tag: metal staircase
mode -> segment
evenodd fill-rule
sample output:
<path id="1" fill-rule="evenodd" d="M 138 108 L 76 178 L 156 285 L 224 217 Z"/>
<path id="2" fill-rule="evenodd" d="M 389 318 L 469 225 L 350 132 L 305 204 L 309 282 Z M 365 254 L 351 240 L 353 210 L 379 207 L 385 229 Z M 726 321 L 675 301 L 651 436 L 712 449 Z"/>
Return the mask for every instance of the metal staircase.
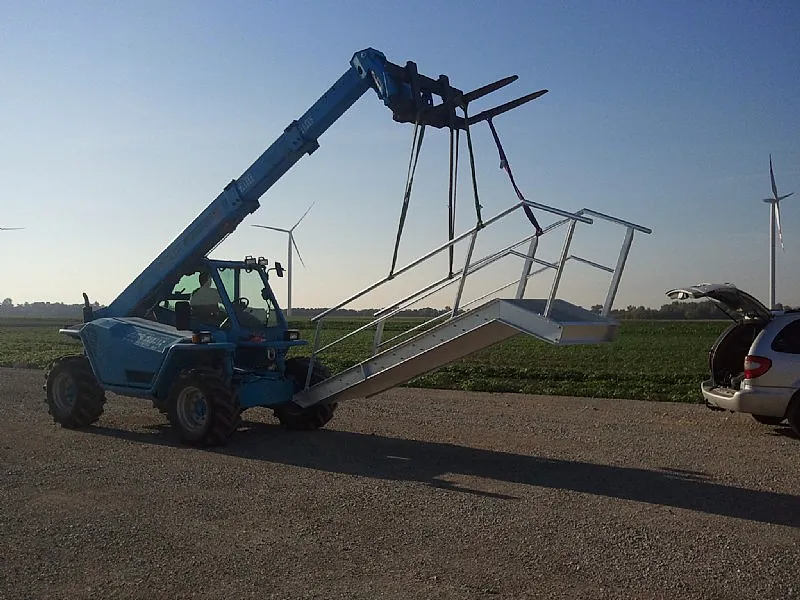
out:
<path id="1" fill-rule="evenodd" d="M 336 401 L 371 396 L 406 382 L 418 376 L 523 333 L 552 344 L 567 345 L 611 342 L 615 337 L 618 326 L 610 314 L 635 232 L 651 233 L 650 229 L 588 209 L 572 213 L 537 203 L 522 201 L 498 215 L 416 260 L 400 270 L 314 317 L 316 331 L 312 353 L 312 364 L 322 353 L 356 335 L 374 329 L 374 338 L 371 357 L 311 387 L 311 366 L 308 372 L 305 389 L 295 395 L 294 401 L 303 407 L 325 400 Z M 338 310 L 461 242 L 469 243 L 463 268 L 378 311 L 372 321 L 321 347 L 320 338 L 323 322 Z M 540 237 L 530 235 L 503 249 L 477 260 L 471 259 L 478 234 L 526 205 L 562 217 L 546 228 L 543 235 L 562 227 L 567 229 L 559 259 L 554 263 L 536 258 Z M 597 314 L 556 297 L 564 268 L 571 261 L 582 263 L 612 274 L 602 311 Z M 594 217 L 626 228 L 626 234 L 614 268 L 569 253 L 577 223 L 592 225 Z M 451 285 L 457 287 L 452 308 L 389 339 L 383 340 L 385 323 L 409 307 Z M 508 256 L 520 257 L 524 263 L 519 277 L 461 306 L 466 277 Z M 525 299 L 524 295 L 529 279 L 549 270 L 555 271 L 549 296 L 544 299 Z M 515 285 L 517 290 L 510 299 L 493 297 Z M 526 244 L 527 251 L 521 252 L 515 249 Z"/>

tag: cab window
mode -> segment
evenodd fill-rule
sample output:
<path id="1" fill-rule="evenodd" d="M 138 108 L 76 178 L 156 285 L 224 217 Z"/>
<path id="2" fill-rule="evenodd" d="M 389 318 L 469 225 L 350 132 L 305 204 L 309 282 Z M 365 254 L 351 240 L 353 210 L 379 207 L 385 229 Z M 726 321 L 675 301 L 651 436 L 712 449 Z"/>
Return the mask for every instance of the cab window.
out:
<path id="1" fill-rule="evenodd" d="M 219 325 L 227 316 L 225 308 L 213 279 L 208 274 L 200 271 L 183 275 L 167 297 L 159 304 L 159 308 L 174 313 L 176 303 L 182 301 L 188 301 L 192 309 L 192 316 L 199 322 L 210 325 Z"/>
<path id="2" fill-rule="evenodd" d="M 271 327 L 277 325 L 277 313 L 272 302 L 262 297 L 262 291 L 265 287 L 259 270 L 255 270 L 239 269 L 239 284 L 234 304 L 243 327 Z"/>

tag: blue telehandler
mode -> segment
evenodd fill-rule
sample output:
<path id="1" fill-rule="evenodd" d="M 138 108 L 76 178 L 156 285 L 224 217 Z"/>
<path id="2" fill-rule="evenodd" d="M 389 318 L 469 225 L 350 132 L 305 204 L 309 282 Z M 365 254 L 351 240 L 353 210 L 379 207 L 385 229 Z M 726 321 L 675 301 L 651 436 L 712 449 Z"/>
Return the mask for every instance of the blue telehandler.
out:
<path id="1" fill-rule="evenodd" d="M 515 75 L 466 93 L 450 85 L 447 77 L 430 78 L 420 74 L 412 61 L 401 67 L 388 61 L 382 52 L 369 48 L 354 54 L 346 71 L 298 120 L 293 121 L 239 178 L 231 182 L 107 307 L 94 308 L 84 292 L 83 323 L 59 331 L 82 342 L 82 353 L 56 359 L 46 371 L 44 389 L 50 414 L 62 427 L 79 428 L 95 423 L 103 412 L 107 392 L 149 399 L 167 418 L 183 443 L 198 446 L 223 445 L 237 428 L 242 411 L 255 406 L 270 407 L 281 424 L 292 429 L 318 429 L 331 420 L 337 403 L 325 399 L 310 405 L 292 401 L 298 392 L 331 376 L 323 364 L 306 358 L 287 358 L 287 353 L 295 346 L 307 344 L 288 323 L 270 287 L 269 274 L 284 275 L 280 262 L 271 267 L 267 259 L 248 256 L 241 261 L 213 260 L 207 255 L 249 215 L 259 208 L 259 198 L 302 157 L 318 149 L 318 138 L 370 88 L 391 111 L 395 122 L 468 131 L 470 125 L 490 118 L 544 94 L 544 89 L 468 118 L 466 104 L 516 80 Z"/>

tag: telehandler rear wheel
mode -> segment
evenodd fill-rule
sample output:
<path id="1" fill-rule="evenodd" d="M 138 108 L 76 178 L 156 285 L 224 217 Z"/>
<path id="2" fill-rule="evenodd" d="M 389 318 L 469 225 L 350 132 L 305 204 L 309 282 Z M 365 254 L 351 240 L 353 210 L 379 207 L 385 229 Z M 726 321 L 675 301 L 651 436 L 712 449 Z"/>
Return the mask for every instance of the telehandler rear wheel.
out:
<path id="1" fill-rule="evenodd" d="M 103 412 L 106 399 L 104 392 L 96 380 L 87 358 L 82 355 L 60 357 L 53 361 L 46 372 L 44 388 L 49 412 L 55 422 L 66 428 L 76 428 L 85 427 L 97 421 Z"/>
<path id="2" fill-rule="evenodd" d="M 303 408 L 292 402 L 275 407 L 273 411 L 275 416 L 284 427 L 294 430 L 314 430 L 324 427 L 333 417 L 338 404 L 334 403 L 322 403 Z M 294 391 L 298 392 L 304 388 L 310 359 L 305 357 L 287 359 L 285 373 L 294 379 Z M 315 359 L 311 377 L 310 386 L 331 376 L 330 370 Z"/>
<path id="3" fill-rule="evenodd" d="M 217 446 L 224 445 L 235 431 L 239 422 L 239 408 L 234 393 L 226 383 L 216 375 L 205 371 L 189 371 L 180 374 L 171 387 L 167 404 L 168 408 L 168 418 L 172 427 L 176 429 L 180 439 L 183 443 L 194 446 Z"/>

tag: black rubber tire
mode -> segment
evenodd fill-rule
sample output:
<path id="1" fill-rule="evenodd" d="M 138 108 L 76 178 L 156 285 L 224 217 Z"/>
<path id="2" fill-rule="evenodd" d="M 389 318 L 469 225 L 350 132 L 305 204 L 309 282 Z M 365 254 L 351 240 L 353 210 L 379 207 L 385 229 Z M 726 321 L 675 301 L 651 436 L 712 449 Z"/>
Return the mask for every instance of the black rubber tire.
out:
<path id="1" fill-rule="evenodd" d="M 786 417 L 795 435 L 800 439 L 800 393 L 796 393 L 790 402 Z"/>
<path id="2" fill-rule="evenodd" d="M 187 445 L 200 447 L 219 446 L 225 445 L 236 430 L 240 422 L 240 408 L 234 392 L 227 383 L 215 374 L 204 371 L 183 371 L 171 386 L 167 401 L 167 414 L 170 424 L 176 431 L 181 442 Z M 184 421 L 181 397 L 184 391 L 189 392 L 193 389 L 198 391 L 205 400 L 205 420 L 199 427 L 191 429 Z"/>
<path id="3" fill-rule="evenodd" d="M 780 425 L 784 421 L 783 417 L 768 416 L 752 414 L 751 417 L 759 423 L 764 425 L 775 426 Z"/>
<path id="4" fill-rule="evenodd" d="M 292 402 L 290 402 L 273 408 L 274 415 L 284 427 L 293 430 L 315 430 L 324 427 L 333 417 L 338 403 L 319 403 L 306 408 L 303 408 Z M 285 373 L 294 379 L 294 389 L 295 393 L 304 388 L 310 359 L 305 357 L 287 359 Z M 330 377 L 331 373 L 325 366 L 315 359 L 310 382 L 310 386 Z"/>
<path id="5" fill-rule="evenodd" d="M 96 379 L 86 356 L 82 355 L 73 355 L 59 358 L 53 361 L 45 372 L 45 383 L 43 387 L 46 394 L 45 402 L 48 406 L 48 411 L 54 421 L 63 427 L 72 429 L 86 427 L 96 422 L 103 413 L 106 400 L 105 394 Z M 62 384 L 72 387 L 74 398 L 69 405 L 64 405 L 64 398 L 59 399 L 59 395 L 66 391 L 60 388 Z"/>

